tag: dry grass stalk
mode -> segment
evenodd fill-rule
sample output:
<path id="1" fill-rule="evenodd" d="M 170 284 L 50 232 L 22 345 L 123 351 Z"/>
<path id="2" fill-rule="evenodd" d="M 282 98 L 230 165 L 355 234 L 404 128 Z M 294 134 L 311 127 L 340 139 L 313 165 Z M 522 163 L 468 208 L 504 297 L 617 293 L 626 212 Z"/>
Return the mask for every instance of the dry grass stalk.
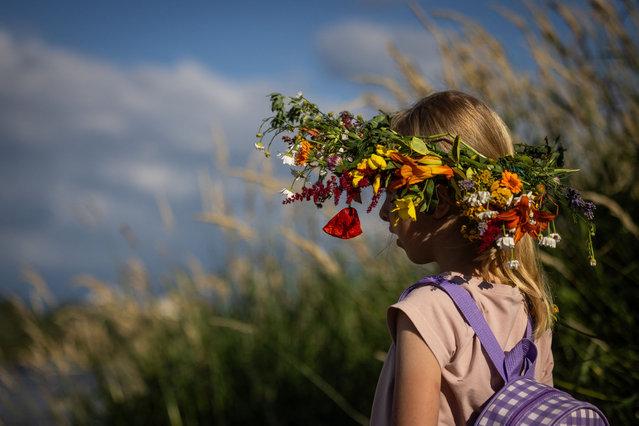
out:
<path id="1" fill-rule="evenodd" d="M 57 302 L 53 294 L 49 289 L 41 275 L 35 270 L 31 268 L 22 268 L 21 272 L 26 282 L 30 284 L 34 290 L 30 292 L 30 296 L 32 304 L 36 312 L 40 313 L 44 312 L 44 303 L 50 308 L 54 308 L 57 306 Z"/>
<path id="2" fill-rule="evenodd" d="M 619 219 L 624 228 L 626 228 L 635 238 L 639 239 L 639 226 L 634 222 L 632 218 L 619 204 L 609 197 L 599 193 L 591 191 L 585 191 L 581 194 L 587 199 L 589 199 L 597 204 L 608 208 L 613 216 Z"/>
<path id="3" fill-rule="evenodd" d="M 195 216 L 195 220 L 216 225 L 230 231 L 234 232 L 244 240 L 251 240 L 255 238 L 256 234 L 252 228 L 233 216 L 216 213 L 202 213 Z"/>
<path id="4" fill-rule="evenodd" d="M 394 44 L 390 43 L 387 46 L 387 50 L 397 64 L 409 83 L 411 91 L 418 97 L 422 97 L 427 95 L 433 90 L 431 85 L 427 82 L 426 78 L 420 75 L 412 62 L 404 55 L 400 51 Z"/>
<path id="5" fill-rule="evenodd" d="M 571 270 L 564 265 L 559 259 L 545 252 L 540 250 L 539 253 L 540 259 L 543 265 L 554 269 L 562 275 L 566 280 L 570 282 L 574 282 L 575 277 Z"/>
<path id="6" fill-rule="evenodd" d="M 341 270 L 340 266 L 316 243 L 308 239 L 302 237 L 289 228 L 285 227 L 280 227 L 280 232 L 286 240 L 290 242 L 295 246 L 312 256 L 324 269 L 328 274 L 336 276 L 340 274 Z"/>
<path id="7" fill-rule="evenodd" d="M 413 12 L 424 27 L 426 29 L 433 35 L 440 49 L 442 65 L 442 77 L 446 85 L 451 88 L 455 88 L 455 83 L 453 79 L 454 72 L 453 71 L 453 62 L 450 61 L 450 58 L 447 54 L 447 42 L 446 38 L 436 25 L 428 17 L 422 8 L 415 2 L 410 2 L 409 5 Z"/>
<path id="8" fill-rule="evenodd" d="M 240 237 L 245 240 L 251 240 L 255 238 L 256 234 L 254 230 L 248 225 L 231 213 L 227 212 L 225 200 L 223 192 L 221 188 L 221 183 L 216 183 L 212 182 L 207 174 L 200 172 L 198 176 L 204 212 L 195 216 L 195 220 L 216 225 Z"/>
<path id="9" fill-rule="evenodd" d="M 268 191 L 278 191 L 287 186 L 289 182 L 265 175 L 264 171 L 246 169 L 244 168 L 228 168 L 224 170 L 224 174 L 229 177 L 233 177 L 238 178 L 248 183 L 254 184 L 262 187 Z"/>
<path id="10" fill-rule="evenodd" d="M 389 77 L 376 76 L 372 75 L 360 75 L 355 78 L 355 80 L 361 83 L 373 84 L 384 88 L 390 91 L 399 105 L 406 105 L 410 102 L 410 98 L 402 87 L 393 79 Z M 382 102 L 379 98 L 369 94 L 367 100 L 370 104 L 378 106 Z M 392 107 L 388 109 L 379 108 L 386 111 L 390 111 L 396 108 Z"/>
<path id="11" fill-rule="evenodd" d="M 206 272 L 197 258 L 191 255 L 187 260 L 187 266 L 196 289 L 200 294 L 205 295 L 211 292 L 219 296 L 226 301 L 230 295 L 230 288 L 229 283 L 213 274 Z"/>
<path id="12" fill-rule="evenodd" d="M 171 207 L 165 192 L 160 193 L 156 194 L 156 200 L 157 204 L 165 231 L 169 233 L 173 231 L 174 227 L 174 218 L 173 211 Z"/>

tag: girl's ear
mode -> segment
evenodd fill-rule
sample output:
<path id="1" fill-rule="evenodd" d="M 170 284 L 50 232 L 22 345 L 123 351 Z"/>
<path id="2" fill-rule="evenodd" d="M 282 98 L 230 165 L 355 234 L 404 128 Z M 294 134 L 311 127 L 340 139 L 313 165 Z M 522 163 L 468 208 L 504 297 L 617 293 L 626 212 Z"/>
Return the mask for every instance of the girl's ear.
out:
<path id="1" fill-rule="evenodd" d="M 453 208 L 453 204 L 454 202 L 451 196 L 450 191 L 448 184 L 441 183 L 437 186 L 438 202 L 437 206 L 432 216 L 436 219 L 440 219 L 445 217 Z"/>

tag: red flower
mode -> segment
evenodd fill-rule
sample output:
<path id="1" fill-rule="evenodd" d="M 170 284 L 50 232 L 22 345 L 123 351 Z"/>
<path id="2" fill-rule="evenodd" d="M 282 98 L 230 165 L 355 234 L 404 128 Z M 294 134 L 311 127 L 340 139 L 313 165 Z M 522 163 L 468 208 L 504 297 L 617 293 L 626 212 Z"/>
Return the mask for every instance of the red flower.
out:
<path id="1" fill-rule="evenodd" d="M 532 206 L 527 196 L 522 196 L 517 206 L 507 211 L 501 213 L 496 216 L 497 220 L 504 221 L 507 229 L 515 229 L 514 242 L 516 243 L 527 233 L 531 234 L 533 237 L 538 238 L 540 232 L 544 231 L 547 227 L 549 222 L 556 218 L 553 214 L 540 211 Z"/>
<path id="2" fill-rule="evenodd" d="M 337 238 L 348 239 L 353 238 L 361 234 L 362 232 L 357 211 L 353 207 L 348 207 L 343 209 L 326 224 L 323 229 L 326 233 Z"/>

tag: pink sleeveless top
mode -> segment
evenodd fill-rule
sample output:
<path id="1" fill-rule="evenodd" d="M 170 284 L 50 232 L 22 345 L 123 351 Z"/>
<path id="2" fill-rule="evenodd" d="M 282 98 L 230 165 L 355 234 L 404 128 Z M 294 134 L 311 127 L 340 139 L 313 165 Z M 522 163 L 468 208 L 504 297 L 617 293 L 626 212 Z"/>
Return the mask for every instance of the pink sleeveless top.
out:
<path id="1" fill-rule="evenodd" d="M 481 406 L 503 385 L 503 381 L 482 350 L 480 343 L 472 329 L 465 321 L 448 295 L 444 292 L 432 286 L 425 286 L 414 290 L 402 301 L 390 306 L 387 315 L 387 321 L 393 342 L 389 350 L 380 375 L 374 399 L 371 416 L 371 426 L 390 426 L 394 388 L 396 315 L 399 310 L 407 315 L 438 361 L 441 369 L 441 383 L 439 413 L 439 425 L 463 425 L 473 421 Z M 503 349 L 508 352 L 524 336 L 527 319 L 524 299 L 518 289 L 505 285 L 487 283 L 478 278 L 471 278 L 452 273 L 441 274 L 462 285 L 471 294 Z M 551 349 L 552 336 L 550 329 L 535 342 L 538 350 L 535 377 L 538 381 L 552 386 L 553 359 Z"/>

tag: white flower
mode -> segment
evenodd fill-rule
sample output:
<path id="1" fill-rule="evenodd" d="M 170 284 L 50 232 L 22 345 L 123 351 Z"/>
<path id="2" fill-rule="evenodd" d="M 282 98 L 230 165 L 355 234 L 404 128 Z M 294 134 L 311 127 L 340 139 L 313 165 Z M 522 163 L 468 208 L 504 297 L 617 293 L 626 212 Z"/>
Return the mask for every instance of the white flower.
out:
<path id="1" fill-rule="evenodd" d="M 467 194 L 462 200 L 464 202 L 469 204 L 470 206 L 475 207 L 479 206 L 480 204 L 478 201 L 476 192 L 471 194 Z"/>
<path id="2" fill-rule="evenodd" d="M 468 194 L 463 197 L 462 202 L 470 204 L 472 206 L 474 206 L 475 201 L 476 203 L 476 198 L 477 198 L 475 193 L 471 193 L 473 194 Z"/>
<path id="3" fill-rule="evenodd" d="M 281 153 L 277 155 L 281 158 L 281 159 L 284 165 L 294 166 L 296 164 L 295 161 L 294 154 L 292 153 Z"/>
<path id="4" fill-rule="evenodd" d="M 478 191 L 477 195 L 478 197 L 478 201 L 479 201 L 481 205 L 487 204 L 490 201 L 491 197 L 491 193 L 487 191 Z"/>
<path id="5" fill-rule="evenodd" d="M 486 191 L 478 191 L 478 192 L 466 195 L 462 201 L 467 203 L 474 207 L 478 207 L 486 204 L 490 201 L 491 197 L 490 192 Z"/>
<path id="6" fill-rule="evenodd" d="M 301 99 L 303 96 L 302 92 L 300 91 L 299 91 L 296 96 L 298 99 Z"/>
<path id="7" fill-rule="evenodd" d="M 539 240 L 539 245 L 542 246 L 553 248 L 556 248 L 556 243 L 557 241 L 551 237 L 547 236 L 545 236 Z"/>
<path id="8" fill-rule="evenodd" d="M 597 265 L 597 263 L 594 257 L 590 257 L 589 262 L 590 260 L 590 266 L 594 266 L 593 267 Z"/>
<path id="9" fill-rule="evenodd" d="M 341 135 L 341 140 L 344 141 L 348 140 L 348 135 L 344 133 L 344 134 Z"/>
<path id="10" fill-rule="evenodd" d="M 519 268 L 520 264 L 518 260 L 511 260 L 505 263 L 507 268 L 515 270 Z"/>
<path id="11" fill-rule="evenodd" d="M 480 213 L 476 216 L 482 221 L 486 221 L 495 217 L 498 213 L 497 211 L 492 210 L 488 210 Z"/>
<path id="12" fill-rule="evenodd" d="M 561 236 L 557 233 L 552 233 L 548 236 L 551 238 L 557 242 L 555 243 L 559 243 L 561 240 Z"/>
<path id="13" fill-rule="evenodd" d="M 283 196 L 285 200 L 291 199 L 295 197 L 295 194 L 291 191 L 288 189 L 285 188 L 280 191 L 280 192 Z"/>
<path id="14" fill-rule="evenodd" d="M 496 244 L 500 249 L 505 250 L 513 249 L 515 246 L 514 238 L 512 237 L 507 236 L 503 236 L 499 238 L 498 238 L 496 242 Z"/>
<path id="15" fill-rule="evenodd" d="M 254 145 L 257 150 L 262 152 L 265 151 L 265 148 L 262 142 L 256 142 Z"/>

